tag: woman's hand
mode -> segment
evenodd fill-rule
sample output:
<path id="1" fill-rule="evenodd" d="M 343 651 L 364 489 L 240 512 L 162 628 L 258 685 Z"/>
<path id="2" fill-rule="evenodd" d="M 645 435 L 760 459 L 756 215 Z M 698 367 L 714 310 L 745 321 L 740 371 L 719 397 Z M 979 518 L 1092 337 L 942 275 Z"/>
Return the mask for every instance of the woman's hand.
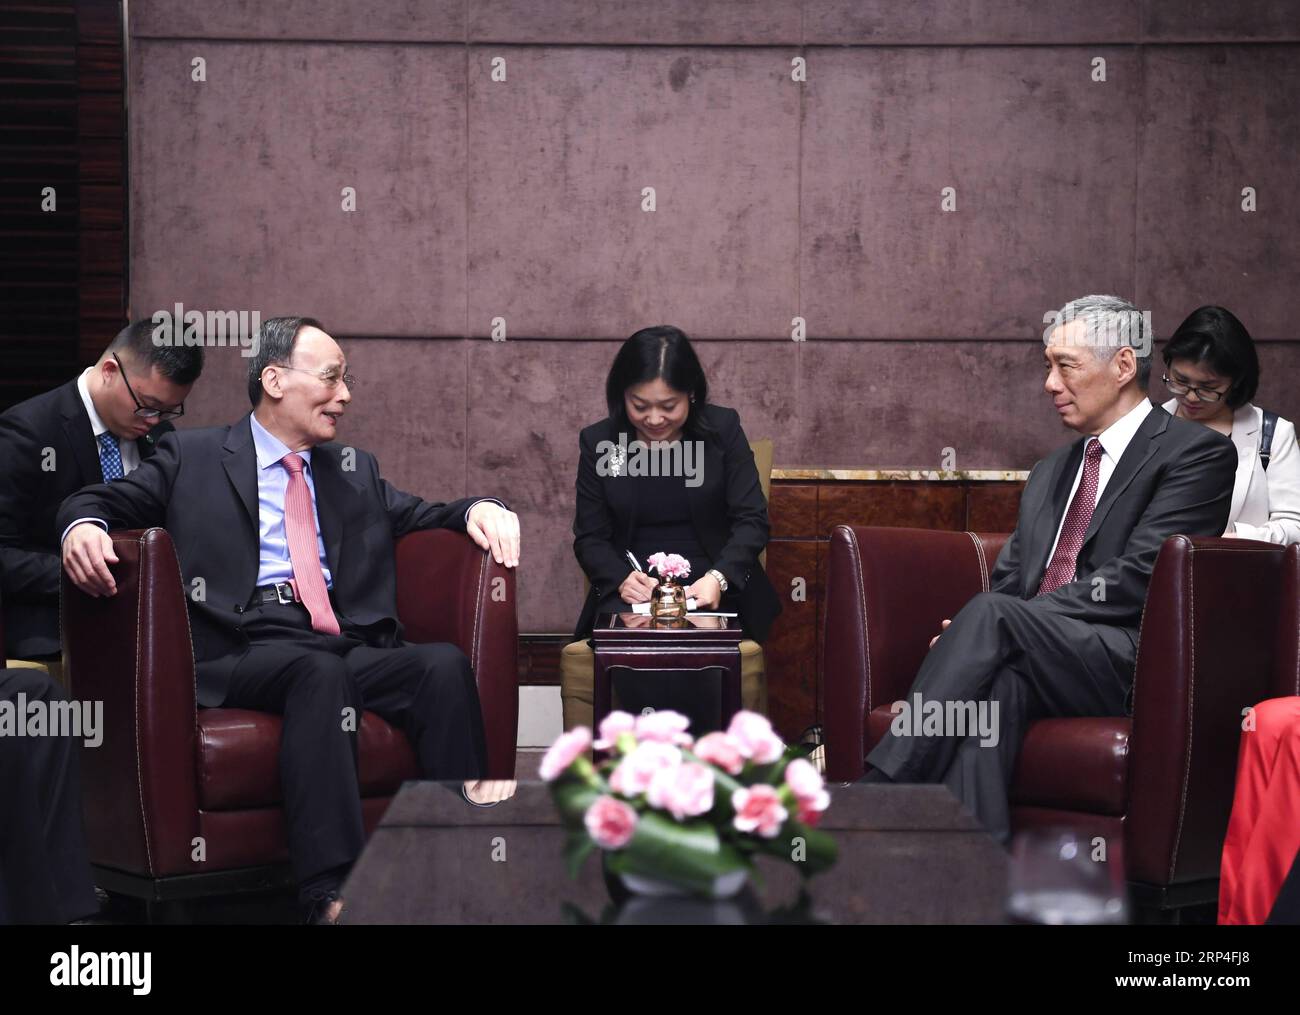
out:
<path id="1" fill-rule="evenodd" d="M 659 583 L 654 579 L 640 571 L 632 571 L 620 586 L 618 592 L 623 601 L 630 604 L 650 602 L 652 593 Z"/>
<path id="2" fill-rule="evenodd" d="M 707 574 L 688 588 L 687 593 L 688 598 L 694 598 L 698 609 L 711 610 L 716 609 L 720 602 L 721 590 L 719 583 L 712 575 Z"/>

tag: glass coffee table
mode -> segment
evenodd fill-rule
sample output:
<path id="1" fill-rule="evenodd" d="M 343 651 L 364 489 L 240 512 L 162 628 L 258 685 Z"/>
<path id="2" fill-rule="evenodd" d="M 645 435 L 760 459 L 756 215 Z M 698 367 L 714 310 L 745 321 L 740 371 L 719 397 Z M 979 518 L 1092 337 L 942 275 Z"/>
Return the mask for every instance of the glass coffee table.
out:
<path id="1" fill-rule="evenodd" d="M 625 897 L 604 879 L 599 853 L 588 856 L 575 880 L 569 877 L 563 855 L 565 836 L 545 783 L 521 782 L 514 797 L 491 808 L 474 808 L 459 798 L 458 786 L 431 782 L 407 782 L 391 803 L 343 889 L 348 903 L 346 924 L 747 923 L 916 924 L 1004 923 L 1008 856 L 942 785 L 830 784 L 831 805 L 820 827 L 836 839 L 840 856 L 833 868 L 805 883 L 793 864 L 761 856 L 756 879 L 736 898 L 722 902 Z"/>

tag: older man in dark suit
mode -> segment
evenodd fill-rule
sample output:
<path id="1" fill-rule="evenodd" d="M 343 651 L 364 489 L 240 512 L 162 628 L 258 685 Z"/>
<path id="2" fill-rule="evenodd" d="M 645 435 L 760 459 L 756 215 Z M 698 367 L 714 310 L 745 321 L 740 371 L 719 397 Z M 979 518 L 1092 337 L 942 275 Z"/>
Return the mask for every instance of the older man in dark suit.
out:
<path id="1" fill-rule="evenodd" d="M 65 498 L 87 485 L 108 482 L 130 473 L 151 455 L 158 439 L 174 428 L 170 420 L 183 414 L 183 403 L 203 370 L 202 347 L 154 343 L 152 322 L 143 319 L 126 327 L 116 336 L 94 366 L 63 386 L 13 406 L 0 417 L 0 582 L 4 594 L 6 657 L 27 660 L 51 660 L 60 657 L 58 605 L 60 561 L 55 515 Z"/>
<path id="2" fill-rule="evenodd" d="M 395 541 L 409 531 L 443 527 L 464 531 L 505 566 L 518 565 L 519 520 L 497 500 L 474 498 L 431 504 L 386 483 L 372 454 L 333 441 L 351 398 L 352 376 L 339 345 L 311 318 L 277 318 L 264 322 L 248 376 L 253 413 L 231 426 L 177 432 L 164 438 L 151 458 L 124 480 L 90 488 L 68 499 L 60 513 L 64 566 L 77 586 L 91 595 L 113 595 L 111 528 L 164 525 L 175 543 L 185 584 L 204 592 L 189 599 L 200 703 L 282 713 L 281 773 L 292 865 L 302 901 L 324 922 L 336 921 L 342 906 L 338 889 L 364 843 L 356 766 L 356 732 L 362 708 L 371 710 L 406 731 L 426 778 L 464 781 L 467 800 L 484 804 L 509 789 L 485 782 L 486 744 L 474 676 L 467 658 L 451 644 L 403 644 L 396 614 Z"/>
<path id="3" fill-rule="evenodd" d="M 948 729 L 930 736 L 897 722 L 866 759 L 873 768 L 864 781 L 944 782 L 1001 842 L 1011 835 L 1007 789 L 1027 723 L 1042 716 L 1124 715 L 1132 683 L 1139 628 L 1149 580 L 1161 545 L 1172 534 L 1219 536 L 1227 521 L 1236 461 L 1235 445 L 1223 435 L 1173 417 L 1150 402 L 1146 392 L 1153 339 L 1146 319 L 1130 304 L 1115 297 L 1089 295 L 1064 306 L 1045 335 L 1045 387 L 1063 424 L 1083 436 L 1035 465 L 1021 498 L 1018 522 L 990 576 L 990 591 L 973 597 L 934 641 L 907 700 L 940 703 L 946 715 L 965 716 L 981 708 L 996 719 L 993 735 Z"/>

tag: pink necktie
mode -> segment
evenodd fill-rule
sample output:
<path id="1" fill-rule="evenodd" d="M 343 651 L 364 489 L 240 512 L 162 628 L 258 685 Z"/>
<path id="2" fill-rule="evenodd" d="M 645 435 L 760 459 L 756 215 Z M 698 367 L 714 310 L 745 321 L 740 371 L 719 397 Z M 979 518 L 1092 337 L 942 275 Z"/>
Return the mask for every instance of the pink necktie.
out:
<path id="1" fill-rule="evenodd" d="M 319 632 L 336 635 L 340 634 L 340 628 L 330 603 L 317 548 L 317 533 L 311 497 L 303 472 L 304 462 L 299 454 L 292 452 L 280 460 L 289 473 L 284 507 L 286 534 L 298 598 L 309 611 L 313 629 Z"/>
<path id="2" fill-rule="evenodd" d="M 1091 438 L 1086 449 L 1083 475 L 1075 495 L 1069 506 L 1055 551 L 1040 584 L 1038 595 L 1049 594 L 1076 579 L 1078 554 L 1081 548 L 1095 508 L 1099 478 L 1099 466 L 1103 449 L 1098 439 Z"/>

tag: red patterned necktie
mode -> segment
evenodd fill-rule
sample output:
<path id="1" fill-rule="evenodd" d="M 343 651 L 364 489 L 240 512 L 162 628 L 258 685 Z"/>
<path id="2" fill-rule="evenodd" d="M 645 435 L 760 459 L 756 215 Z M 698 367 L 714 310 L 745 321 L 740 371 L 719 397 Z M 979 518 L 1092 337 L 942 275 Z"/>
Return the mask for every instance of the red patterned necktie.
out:
<path id="1" fill-rule="evenodd" d="M 1068 508 L 1055 551 L 1041 580 L 1038 595 L 1049 594 L 1076 579 L 1078 554 L 1081 548 L 1096 505 L 1100 462 L 1103 450 L 1099 440 L 1091 438 L 1086 449 L 1083 473 L 1079 486 Z"/>
<path id="2" fill-rule="evenodd" d="M 304 462 L 299 454 L 291 452 L 280 461 L 289 474 L 284 507 L 286 535 L 298 598 L 309 611 L 313 629 L 319 632 L 336 635 L 340 634 L 340 628 L 331 606 L 317 549 L 317 532 L 310 492 L 303 474 Z"/>

